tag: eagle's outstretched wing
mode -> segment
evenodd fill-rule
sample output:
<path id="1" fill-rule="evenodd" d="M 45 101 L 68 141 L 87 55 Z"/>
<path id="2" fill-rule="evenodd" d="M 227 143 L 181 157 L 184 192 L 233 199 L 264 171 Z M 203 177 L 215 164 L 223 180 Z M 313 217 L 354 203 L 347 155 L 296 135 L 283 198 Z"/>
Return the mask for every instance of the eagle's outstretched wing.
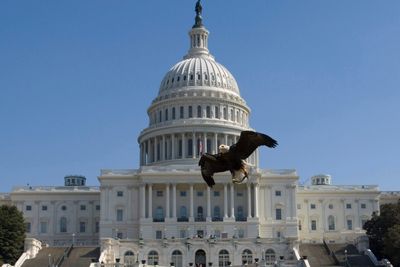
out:
<path id="1" fill-rule="evenodd" d="M 214 173 L 219 172 L 223 172 L 230 169 L 227 163 L 220 154 L 210 154 L 206 153 L 201 156 L 201 157 L 199 161 L 199 166 L 201 166 L 201 173 L 203 178 L 209 187 L 213 187 L 215 183 L 213 176 Z"/>
<path id="2" fill-rule="evenodd" d="M 241 159 L 245 159 L 249 157 L 259 146 L 264 145 L 269 147 L 272 148 L 276 147 L 278 145 L 277 141 L 265 134 L 251 131 L 242 131 L 240 137 L 238 141 L 235 145 L 235 147 L 237 155 L 239 155 Z"/>

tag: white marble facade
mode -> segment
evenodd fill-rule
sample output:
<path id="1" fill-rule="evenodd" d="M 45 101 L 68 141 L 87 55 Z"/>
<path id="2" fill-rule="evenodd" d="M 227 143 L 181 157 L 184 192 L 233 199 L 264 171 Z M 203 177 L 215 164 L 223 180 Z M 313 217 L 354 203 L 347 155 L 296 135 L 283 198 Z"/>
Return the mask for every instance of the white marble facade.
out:
<path id="1" fill-rule="evenodd" d="M 202 180 L 197 163 L 202 152 L 215 153 L 220 144 L 231 144 L 236 142 L 242 130 L 252 129 L 249 124 L 250 109 L 242 97 L 233 75 L 212 56 L 208 49 L 208 30 L 203 26 L 196 25 L 189 32 L 190 45 L 187 55 L 170 69 L 162 80 L 158 94 L 148 108 L 149 124 L 139 135 L 140 168 L 129 170 L 102 170 L 99 177 L 100 187 L 86 187 L 81 177 L 67 176 L 63 187 L 16 187 L 10 194 L 11 200 L 24 214 L 27 223 L 28 237 L 34 237 L 51 245 L 67 245 L 72 243 L 83 245 L 100 244 L 102 253 L 99 261 L 112 262 L 119 258 L 121 262 L 128 263 L 145 260 L 147 264 L 183 266 L 212 263 L 216 266 L 238 265 L 244 262 L 255 262 L 256 258 L 269 264 L 281 259 L 289 263 L 293 261 L 300 242 L 350 242 L 364 233 L 361 225 L 375 212 L 379 212 L 379 190 L 377 186 L 332 186 L 331 176 L 321 175 L 313 176 L 311 185 L 299 185 L 296 170 L 260 170 L 257 151 L 247 160 L 251 167 L 250 178 L 246 183 L 235 185 L 231 183 L 229 173 L 216 174 L 216 186 L 210 190 Z M 4 195 L 3 202 L 10 197 Z"/>

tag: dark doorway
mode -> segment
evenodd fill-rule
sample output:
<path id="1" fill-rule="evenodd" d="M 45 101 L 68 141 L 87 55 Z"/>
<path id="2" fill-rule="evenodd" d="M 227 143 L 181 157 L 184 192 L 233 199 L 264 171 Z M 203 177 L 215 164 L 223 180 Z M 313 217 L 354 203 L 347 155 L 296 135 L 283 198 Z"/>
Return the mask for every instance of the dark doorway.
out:
<path id="1" fill-rule="evenodd" d="M 201 250 L 197 250 L 195 254 L 195 267 L 206 267 L 206 254 L 204 250 L 200 249 Z"/>

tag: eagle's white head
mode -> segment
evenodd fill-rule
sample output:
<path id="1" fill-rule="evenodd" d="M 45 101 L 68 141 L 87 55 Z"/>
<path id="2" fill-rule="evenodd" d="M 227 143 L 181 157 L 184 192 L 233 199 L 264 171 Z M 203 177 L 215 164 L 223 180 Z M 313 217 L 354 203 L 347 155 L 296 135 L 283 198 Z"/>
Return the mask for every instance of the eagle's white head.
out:
<path id="1" fill-rule="evenodd" d="M 230 147 L 228 145 L 222 144 L 219 146 L 219 151 L 220 153 L 224 153 L 228 152 Z"/>

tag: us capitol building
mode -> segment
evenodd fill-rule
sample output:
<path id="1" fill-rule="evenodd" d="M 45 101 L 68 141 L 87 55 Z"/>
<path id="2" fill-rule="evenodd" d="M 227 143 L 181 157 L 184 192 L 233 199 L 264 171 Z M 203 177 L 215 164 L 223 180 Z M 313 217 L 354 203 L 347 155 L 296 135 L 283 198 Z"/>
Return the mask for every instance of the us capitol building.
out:
<path id="1" fill-rule="evenodd" d="M 232 185 L 230 172 L 215 174 L 217 184 L 211 190 L 204 182 L 197 164 L 201 153 L 216 153 L 219 144 L 235 144 L 242 130 L 255 130 L 249 125 L 250 109 L 241 95 L 237 82 L 229 70 L 216 61 L 208 48 L 209 31 L 204 27 L 201 15 L 201 7 L 198 2 L 195 23 L 189 33 L 190 46 L 186 55 L 168 71 L 162 80 L 158 93 L 148 108 L 149 125 L 139 133 L 138 141 L 140 148 L 140 167 L 136 169 L 101 170 L 99 178 L 100 187 L 86 186 L 86 178 L 78 175 L 65 176 L 64 186 L 29 187 L 15 187 L 10 194 L 2 195 L 1 203 L 10 202 L 23 212 L 29 237 L 35 238 L 51 246 L 82 245 L 96 245 L 101 247 L 99 262 L 110 263 L 117 259 L 126 264 L 141 263 L 168 266 L 172 263 L 178 267 L 213 263 L 215 266 L 240 265 L 244 262 L 262 261 L 269 267 L 279 259 L 289 264 L 298 257 L 300 244 L 329 242 L 334 243 L 353 243 L 366 234 L 362 226 L 371 216 L 373 212 L 379 213 L 380 201 L 390 201 L 390 194 L 380 192 L 377 185 L 336 186 L 329 175 L 318 175 L 311 177 L 311 185 L 299 185 L 299 176 L 294 169 L 280 170 L 258 168 L 259 156 L 257 151 L 247 160 L 251 168 L 248 182 Z"/>

